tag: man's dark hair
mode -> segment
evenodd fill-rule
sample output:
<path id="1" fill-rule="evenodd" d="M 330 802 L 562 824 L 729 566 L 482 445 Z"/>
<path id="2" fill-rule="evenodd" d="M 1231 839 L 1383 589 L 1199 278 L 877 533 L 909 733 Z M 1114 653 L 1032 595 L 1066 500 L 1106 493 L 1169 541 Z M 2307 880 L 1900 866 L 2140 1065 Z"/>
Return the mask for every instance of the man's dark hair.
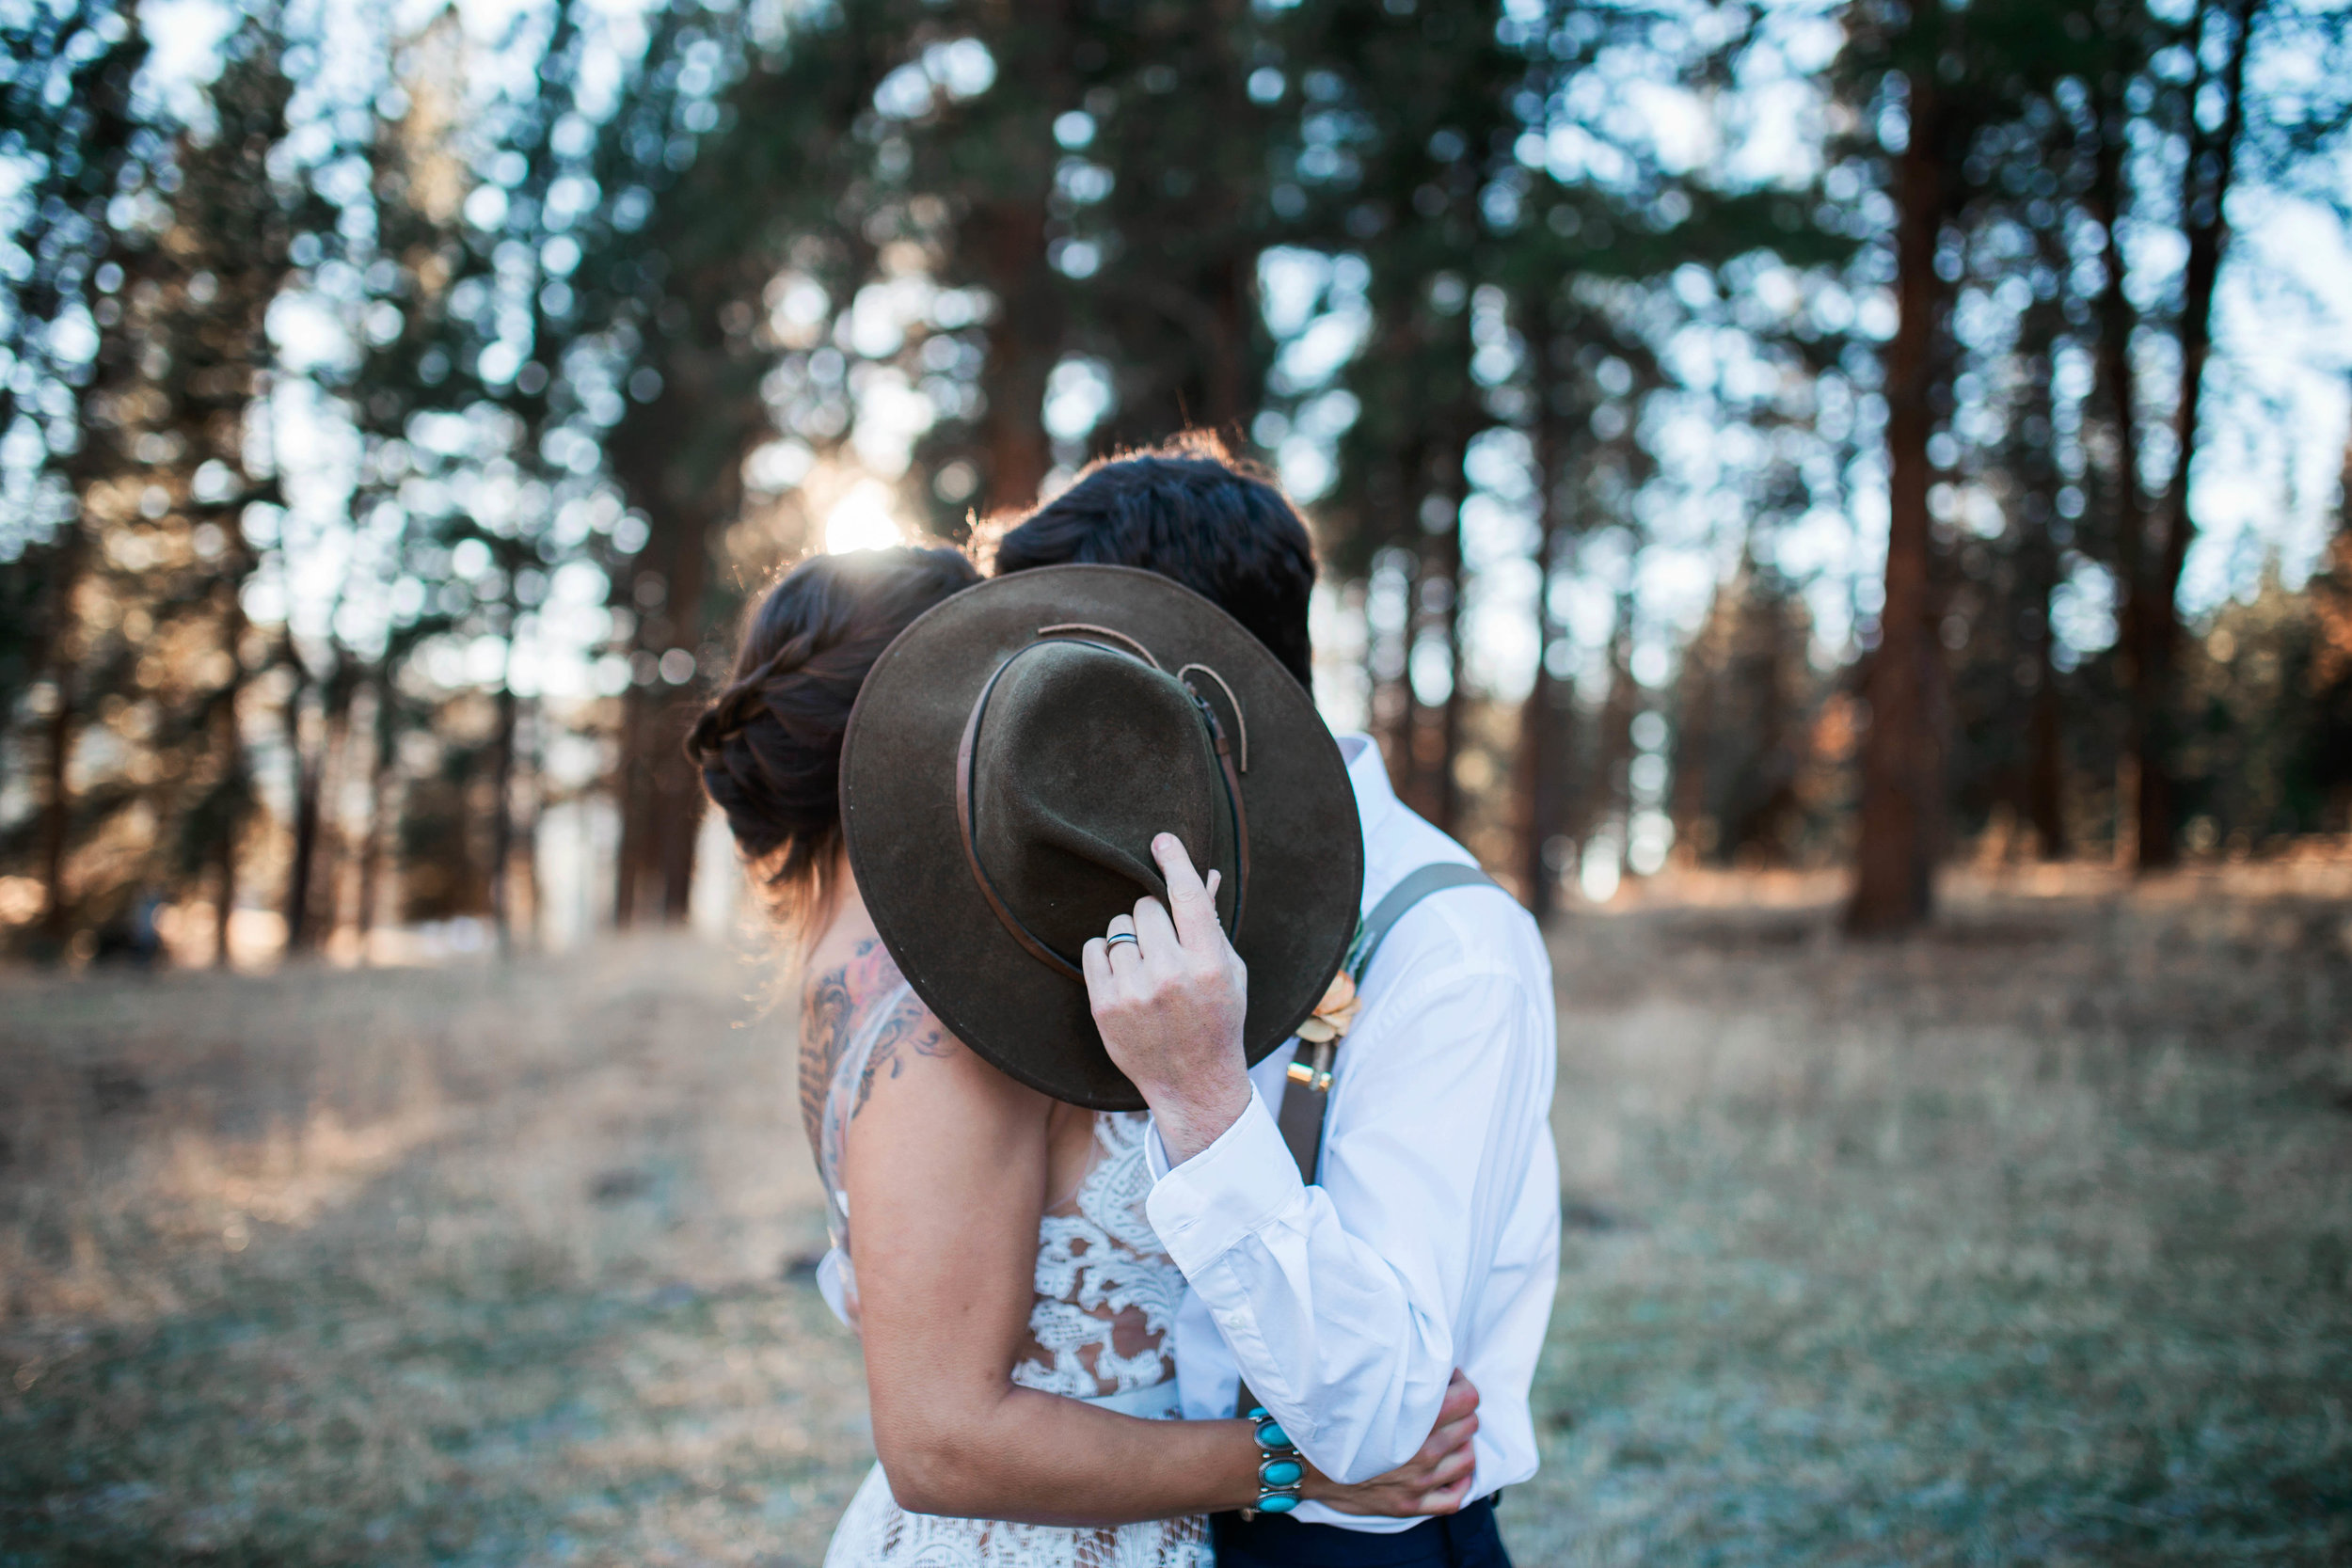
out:
<path id="1" fill-rule="evenodd" d="M 1303 686 L 1312 689 L 1308 608 L 1317 568 L 1305 522 L 1267 475 L 1232 458 L 1211 432 L 1188 432 L 1154 448 L 1121 454 L 1092 464 L 1071 487 L 1008 530 L 996 543 L 993 570 L 998 576 L 1033 567 L 1069 563 L 1107 563 L 1144 568 L 1172 578 L 1216 603 L 1253 634 Z"/>

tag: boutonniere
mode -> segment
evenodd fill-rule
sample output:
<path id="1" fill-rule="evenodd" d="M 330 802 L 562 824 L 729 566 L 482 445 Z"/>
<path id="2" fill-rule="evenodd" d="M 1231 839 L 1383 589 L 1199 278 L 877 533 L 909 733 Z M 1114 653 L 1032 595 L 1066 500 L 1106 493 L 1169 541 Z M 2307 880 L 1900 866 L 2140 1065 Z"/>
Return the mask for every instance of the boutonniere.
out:
<path id="1" fill-rule="evenodd" d="M 1322 1000 L 1316 1006 L 1311 1017 L 1302 1022 L 1295 1033 L 1300 1039 L 1315 1044 L 1336 1041 L 1348 1032 L 1361 1005 L 1353 977 L 1343 969 L 1335 974 Z"/>

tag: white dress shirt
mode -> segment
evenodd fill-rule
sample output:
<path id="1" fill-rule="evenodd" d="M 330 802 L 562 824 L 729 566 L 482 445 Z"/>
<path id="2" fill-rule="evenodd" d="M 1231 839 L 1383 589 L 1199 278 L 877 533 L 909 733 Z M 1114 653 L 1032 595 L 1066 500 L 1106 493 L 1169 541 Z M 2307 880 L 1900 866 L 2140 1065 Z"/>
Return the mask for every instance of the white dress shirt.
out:
<path id="1" fill-rule="evenodd" d="M 1347 1483 L 1374 1478 L 1410 1459 L 1433 1428 L 1453 1370 L 1461 1368 L 1482 1395 L 1471 1500 L 1530 1478 L 1538 1465 L 1529 1396 L 1557 1284 L 1560 1219 L 1559 1171 L 1549 1118 L 1557 1065 L 1550 962 L 1534 920 L 1502 891 L 1475 886 L 1433 893 L 1398 920 L 1362 981 L 1363 1006 L 1337 1052 L 1317 1186 L 1303 1184 L 1273 1117 L 1295 1048 L 1285 1045 L 1252 1070 L 1252 1104 L 1210 1148 L 1172 1169 L 1155 1129 L 1145 1148 L 1154 1181 L 1146 1212 L 1190 1285 L 1175 1323 L 1176 1359 L 1186 1418 L 1232 1416 L 1240 1376 L 1322 1472 Z M 1396 800 L 1376 746 L 1354 735 L 1342 738 L 1365 838 L 1364 911 L 1409 872 L 1433 862 L 1473 863 L 1470 854 Z M 1294 1517 L 1375 1532 L 1404 1529 L 1416 1521 L 1358 1518 L 1309 1502 Z"/>

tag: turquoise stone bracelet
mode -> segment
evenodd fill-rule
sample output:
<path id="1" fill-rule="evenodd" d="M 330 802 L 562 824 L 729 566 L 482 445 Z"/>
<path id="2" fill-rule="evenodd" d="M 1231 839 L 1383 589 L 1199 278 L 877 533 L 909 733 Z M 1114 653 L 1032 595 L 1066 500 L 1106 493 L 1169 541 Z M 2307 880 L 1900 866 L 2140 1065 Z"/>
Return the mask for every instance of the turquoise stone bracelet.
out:
<path id="1" fill-rule="evenodd" d="M 1288 1513 L 1301 1501 L 1304 1475 L 1303 1460 L 1279 1422 L 1261 1405 L 1248 1410 L 1248 1417 L 1255 1425 L 1255 1436 L 1262 1454 L 1259 1469 L 1260 1493 L 1254 1507 L 1241 1510 L 1245 1520 L 1258 1513 Z"/>

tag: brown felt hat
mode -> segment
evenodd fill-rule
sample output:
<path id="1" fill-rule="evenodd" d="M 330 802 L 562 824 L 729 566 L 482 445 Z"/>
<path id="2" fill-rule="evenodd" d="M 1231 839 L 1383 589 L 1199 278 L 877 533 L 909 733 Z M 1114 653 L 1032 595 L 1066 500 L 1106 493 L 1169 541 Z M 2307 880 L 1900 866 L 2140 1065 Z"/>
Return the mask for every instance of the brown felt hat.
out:
<path id="1" fill-rule="evenodd" d="M 1116 565 L 1063 565 L 1019 572 L 966 589 L 926 612 L 893 642 L 868 673 L 847 728 L 840 771 L 841 822 L 856 883 L 886 947 L 917 994 L 953 1033 L 1009 1076 L 1061 1100 L 1100 1110 L 1140 1109 L 1143 1097 L 1103 1050 L 1078 967 L 1083 944 L 1146 895 L 1167 897 L 1149 843 L 1161 831 L 1178 834 L 1201 872 L 1222 871 L 1217 911 L 1249 974 L 1244 1049 L 1253 1064 L 1288 1037 L 1320 1000 L 1354 933 L 1362 881 L 1362 848 L 1354 795 L 1337 747 L 1300 685 L 1244 627 L 1209 601 L 1160 575 Z"/>

